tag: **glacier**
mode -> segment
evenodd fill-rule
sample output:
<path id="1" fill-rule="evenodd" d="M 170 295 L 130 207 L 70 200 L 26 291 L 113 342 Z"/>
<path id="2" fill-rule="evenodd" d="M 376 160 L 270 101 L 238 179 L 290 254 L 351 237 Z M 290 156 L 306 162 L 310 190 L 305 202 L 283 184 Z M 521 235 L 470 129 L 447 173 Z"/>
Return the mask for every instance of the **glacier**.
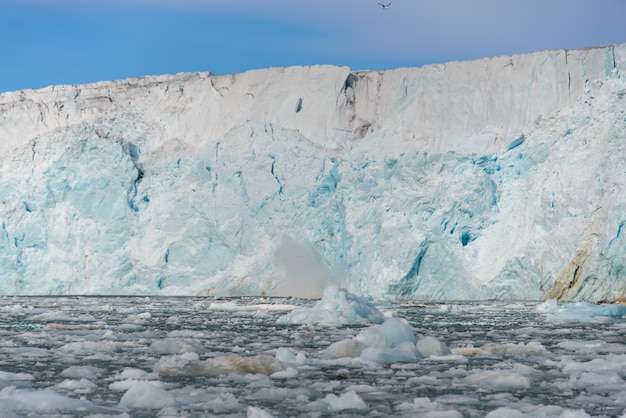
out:
<path id="1" fill-rule="evenodd" d="M 610 300 L 626 295 L 626 44 L 575 50 L 560 50 L 382 71 L 354 71 L 346 67 L 320 66 L 270 68 L 229 75 L 186 73 L 0 93 L 0 295 L 266 295 L 320 297 L 325 286 L 339 284 L 354 293 L 375 298 L 446 300 Z"/>

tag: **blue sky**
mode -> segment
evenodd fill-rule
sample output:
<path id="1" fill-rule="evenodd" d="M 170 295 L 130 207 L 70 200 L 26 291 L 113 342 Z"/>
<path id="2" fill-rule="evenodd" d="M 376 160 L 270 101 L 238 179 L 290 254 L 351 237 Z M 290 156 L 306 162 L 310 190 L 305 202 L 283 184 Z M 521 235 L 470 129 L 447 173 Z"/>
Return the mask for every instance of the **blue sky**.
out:
<path id="1" fill-rule="evenodd" d="M 421 66 L 427 64 L 553 49 L 572 49 L 626 42 L 626 0 L 391 0 L 392 6 L 384 10 L 373 0 L 18 0 L 0 0 L 0 92 L 59 84 L 75 84 L 148 75 L 194 71 L 210 71 L 219 75 L 272 66 L 323 64 L 346 65 L 355 70 Z"/>

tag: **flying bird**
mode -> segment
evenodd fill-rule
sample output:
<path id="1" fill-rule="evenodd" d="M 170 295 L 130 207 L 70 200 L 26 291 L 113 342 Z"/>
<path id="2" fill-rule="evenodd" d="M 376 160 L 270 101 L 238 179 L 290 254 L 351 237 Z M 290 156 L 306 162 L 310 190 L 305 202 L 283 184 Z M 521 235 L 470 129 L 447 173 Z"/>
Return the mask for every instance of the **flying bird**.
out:
<path id="1" fill-rule="evenodd" d="M 377 3 L 384 9 L 386 9 L 390 7 L 391 3 L 385 4 L 381 3 Z"/>

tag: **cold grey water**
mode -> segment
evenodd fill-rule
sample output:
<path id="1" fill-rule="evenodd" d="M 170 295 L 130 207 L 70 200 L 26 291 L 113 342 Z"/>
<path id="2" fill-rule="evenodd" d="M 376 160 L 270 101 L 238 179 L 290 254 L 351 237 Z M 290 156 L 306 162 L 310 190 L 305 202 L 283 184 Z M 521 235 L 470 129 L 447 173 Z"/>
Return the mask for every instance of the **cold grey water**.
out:
<path id="1" fill-rule="evenodd" d="M 409 361 L 376 361 L 360 356 L 329 356 L 329 345 L 363 334 L 371 325 L 306 325 L 276 323 L 278 319 L 295 307 L 312 307 L 316 301 L 299 299 L 255 298 L 33 297 L 4 297 L 0 309 L 0 417 L 166 417 L 249 416 L 257 417 L 392 416 L 451 417 L 626 417 L 626 323 L 623 311 L 612 305 L 599 310 L 589 304 L 482 302 L 376 304 L 386 317 L 405 318 L 417 338 L 433 337 L 449 348 L 449 352 Z"/>

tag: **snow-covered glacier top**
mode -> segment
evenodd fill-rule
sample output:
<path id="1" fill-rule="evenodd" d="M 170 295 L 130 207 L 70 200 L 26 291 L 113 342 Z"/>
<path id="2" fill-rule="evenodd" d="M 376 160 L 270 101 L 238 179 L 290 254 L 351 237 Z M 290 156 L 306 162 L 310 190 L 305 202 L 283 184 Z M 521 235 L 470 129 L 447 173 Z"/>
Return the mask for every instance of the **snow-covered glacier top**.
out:
<path id="1" fill-rule="evenodd" d="M 345 67 L 324 66 L 271 68 L 226 76 L 192 73 L 0 93 L 0 294 L 289 295 L 319 297 L 325 285 L 340 284 L 363 296 L 415 299 L 531 299 L 596 300 L 622 297 L 626 291 L 626 44 L 572 51 L 553 51 L 385 71 L 353 71 Z"/>

